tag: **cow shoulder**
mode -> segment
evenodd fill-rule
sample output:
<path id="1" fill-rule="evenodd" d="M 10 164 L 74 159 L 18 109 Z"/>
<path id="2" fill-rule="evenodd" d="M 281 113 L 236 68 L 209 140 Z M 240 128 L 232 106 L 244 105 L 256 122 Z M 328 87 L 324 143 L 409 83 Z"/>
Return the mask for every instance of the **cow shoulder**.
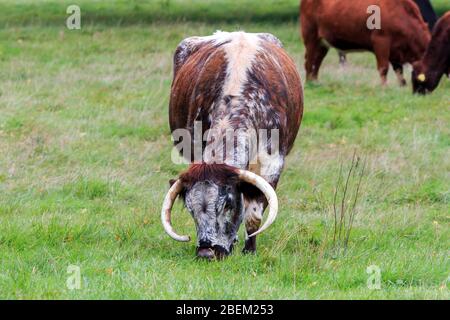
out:
<path id="1" fill-rule="evenodd" d="M 210 45 L 216 47 L 227 43 L 231 40 L 230 37 L 230 33 L 226 32 L 218 31 L 210 36 L 197 36 L 189 37 L 181 41 L 177 47 L 175 51 L 174 58 L 174 76 L 177 72 L 186 62 L 191 56 L 203 47 Z"/>
<path id="2" fill-rule="evenodd" d="M 199 49 L 202 41 L 203 40 L 199 37 L 190 37 L 181 41 L 178 45 L 175 51 L 174 58 L 173 56 L 174 70 L 174 75 L 175 75 L 182 65 L 186 62 L 189 57 Z"/>

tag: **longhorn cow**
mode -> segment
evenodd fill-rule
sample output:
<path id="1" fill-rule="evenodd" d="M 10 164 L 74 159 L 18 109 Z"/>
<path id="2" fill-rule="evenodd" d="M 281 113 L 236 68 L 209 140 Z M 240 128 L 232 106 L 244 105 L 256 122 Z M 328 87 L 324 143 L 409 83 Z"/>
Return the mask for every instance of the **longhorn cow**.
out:
<path id="1" fill-rule="evenodd" d="M 284 50 L 280 41 L 272 34 L 236 32 L 217 32 L 211 36 L 187 38 L 178 45 L 174 57 L 174 75 L 171 90 L 169 110 L 170 127 L 175 140 L 174 132 L 185 129 L 190 137 L 195 136 L 195 128 L 200 124 L 202 137 L 207 136 L 206 141 L 192 140 L 192 146 L 187 153 L 179 150 L 191 165 L 176 180 L 172 180 L 161 211 L 161 217 L 164 228 L 168 235 L 178 241 L 189 241 L 190 237 L 177 234 L 171 225 L 171 208 L 178 195 L 183 199 L 185 206 L 194 219 L 197 231 L 197 257 L 209 259 L 221 258 L 231 253 L 241 222 L 245 222 L 247 238 L 245 242 L 244 252 L 256 252 L 256 235 L 267 229 L 277 217 L 278 202 L 275 190 L 284 166 L 286 155 L 290 152 L 300 126 L 303 112 L 303 91 L 299 74 L 293 61 Z M 278 137 L 277 143 L 272 139 L 261 143 L 264 129 Z M 255 157 L 252 146 L 255 136 L 258 141 L 258 150 Z M 263 212 L 269 206 L 268 218 L 261 227 Z M 239 132 L 230 142 L 227 136 L 228 132 Z M 201 159 L 195 159 L 195 150 L 200 149 Z"/>

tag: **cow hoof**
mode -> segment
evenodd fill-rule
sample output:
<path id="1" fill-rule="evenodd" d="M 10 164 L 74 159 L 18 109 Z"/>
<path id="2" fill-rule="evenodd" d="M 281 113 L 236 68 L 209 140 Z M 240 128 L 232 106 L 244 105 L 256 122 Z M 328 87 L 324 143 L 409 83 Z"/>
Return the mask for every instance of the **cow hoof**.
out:
<path id="1" fill-rule="evenodd" d="M 256 247 L 245 246 L 242 251 L 243 254 L 256 254 Z"/>
<path id="2" fill-rule="evenodd" d="M 245 254 L 252 254 L 256 253 L 256 237 L 252 237 L 247 239 L 246 239 L 244 247 L 245 248 L 241 251 Z M 253 232 L 248 232 L 250 233 L 254 232 L 252 231 Z"/>

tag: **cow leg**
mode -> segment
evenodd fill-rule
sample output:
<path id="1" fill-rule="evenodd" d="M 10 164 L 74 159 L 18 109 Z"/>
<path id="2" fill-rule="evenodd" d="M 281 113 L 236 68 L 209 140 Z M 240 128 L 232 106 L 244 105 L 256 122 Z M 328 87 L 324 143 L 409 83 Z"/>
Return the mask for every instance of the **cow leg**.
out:
<path id="1" fill-rule="evenodd" d="M 306 45 L 305 63 L 305 67 L 307 75 L 307 81 L 313 81 L 317 80 L 320 67 L 323 60 L 328 52 L 329 48 L 322 44 L 318 41 L 314 43 L 310 43 Z"/>
<path id="2" fill-rule="evenodd" d="M 345 67 L 346 63 L 347 63 L 346 54 L 344 52 L 340 51 L 338 52 L 339 56 L 339 62 L 341 67 Z"/>
<path id="3" fill-rule="evenodd" d="M 381 37 L 377 37 L 377 38 L 373 40 L 374 46 L 374 52 L 376 56 L 377 62 L 377 67 L 379 74 L 381 78 L 381 84 L 384 86 L 387 82 L 387 76 L 389 68 L 390 43 L 390 41 Z"/>
<path id="4" fill-rule="evenodd" d="M 247 235 L 249 235 L 257 231 L 261 224 L 264 210 L 265 210 L 268 204 L 267 199 L 261 194 L 253 199 L 246 201 L 244 217 Z M 265 180 L 269 182 L 275 190 L 284 164 L 284 159 L 281 155 L 269 157 L 264 159 L 260 165 L 260 174 Z M 256 252 L 256 236 L 246 238 L 243 253 L 252 253 Z"/>
<path id="5" fill-rule="evenodd" d="M 264 198 L 264 196 L 254 199 L 250 200 L 246 203 L 245 210 L 245 224 L 247 236 L 255 232 L 259 229 L 262 221 L 263 213 L 267 205 L 267 201 Z M 244 247 L 243 252 L 246 253 L 252 253 L 256 252 L 256 236 L 246 238 Z"/>
<path id="6" fill-rule="evenodd" d="M 393 68 L 395 72 L 400 86 L 406 86 L 407 83 L 403 75 L 403 65 L 398 63 L 392 62 L 394 63 L 391 63 Z"/>

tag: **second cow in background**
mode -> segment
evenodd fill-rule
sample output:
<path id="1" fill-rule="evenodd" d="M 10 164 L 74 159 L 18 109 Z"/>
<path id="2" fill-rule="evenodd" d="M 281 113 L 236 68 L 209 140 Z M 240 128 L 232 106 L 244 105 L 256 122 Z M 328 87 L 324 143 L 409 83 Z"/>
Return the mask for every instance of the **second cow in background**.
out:
<path id="1" fill-rule="evenodd" d="M 414 1 L 418 6 L 420 10 L 422 16 L 424 20 L 427 24 L 430 31 L 431 33 L 433 29 L 438 19 L 438 18 L 434 10 L 432 5 L 429 0 L 414 0 Z M 346 61 L 346 55 L 343 51 L 339 51 L 339 57 L 340 63 L 341 65 L 345 65 Z M 394 70 L 399 71 L 397 72 L 403 73 L 403 66 L 401 65 L 393 64 L 393 66 Z"/>
<path id="2" fill-rule="evenodd" d="M 320 66 L 331 46 L 342 52 L 364 50 L 374 52 L 377 60 L 377 67 L 381 78 L 382 84 L 386 84 L 389 63 L 394 66 L 400 85 L 406 85 L 401 66 L 406 63 L 413 63 L 421 58 L 426 49 L 431 37 L 427 25 L 421 16 L 418 6 L 411 0 L 400 0 L 396 1 L 384 0 L 363 0 L 356 2 L 341 0 L 328 1 L 324 0 L 302 0 L 300 8 L 301 31 L 306 49 L 305 60 L 305 66 L 308 80 L 317 80 Z M 368 8 L 374 5 L 379 6 L 381 13 L 381 29 L 369 29 L 366 24 L 369 17 Z"/>
<path id="3" fill-rule="evenodd" d="M 427 49 L 423 58 L 413 64 L 412 81 L 414 93 L 424 94 L 432 92 L 438 85 L 441 79 L 444 74 L 450 75 L 450 11 L 448 11 L 437 23 L 433 31 L 432 39 Z"/>

